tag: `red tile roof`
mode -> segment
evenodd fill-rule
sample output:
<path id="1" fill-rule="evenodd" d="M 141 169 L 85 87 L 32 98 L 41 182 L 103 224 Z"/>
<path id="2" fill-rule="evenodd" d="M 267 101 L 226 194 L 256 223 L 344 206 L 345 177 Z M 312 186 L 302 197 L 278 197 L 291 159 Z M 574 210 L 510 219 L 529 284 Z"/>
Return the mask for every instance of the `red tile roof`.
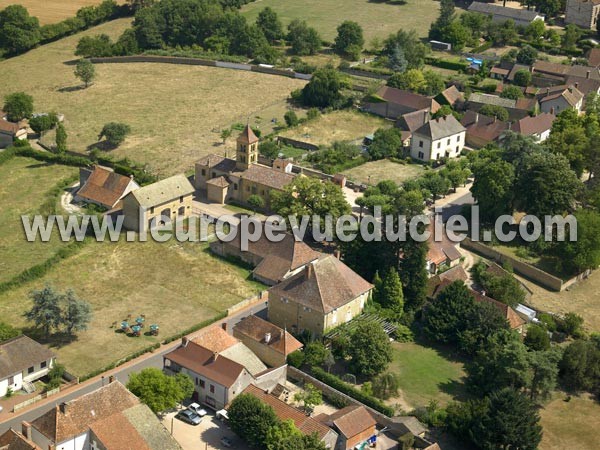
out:
<path id="1" fill-rule="evenodd" d="M 106 449 L 111 450 L 152 450 L 141 435 L 122 413 L 116 413 L 105 419 L 95 422 L 89 427 L 98 438 Z"/>
<path id="2" fill-rule="evenodd" d="M 408 91 L 385 86 L 383 86 L 377 91 L 377 95 L 388 102 L 401 105 L 409 108 L 415 111 L 426 109 L 428 109 L 434 114 L 441 107 L 439 103 L 433 99 Z"/>
<path id="3" fill-rule="evenodd" d="M 237 139 L 238 142 L 246 144 L 251 144 L 259 141 L 258 137 L 255 134 L 249 125 L 246 125 L 246 126 L 242 132 Z"/>
<path id="4" fill-rule="evenodd" d="M 286 331 L 277 326 L 254 315 L 245 318 L 234 326 L 234 333 L 239 333 L 257 342 L 268 346 L 274 350 L 286 356 L 293 352 L 302 348 L 303 344 Z M 269 342 L 266 341 L 266 334 L 270 335 Z"/>
<path id="5" fill-rule="evenodd" d="M 5 134 L 9 134 L 13 136 L 17 134 L 17 133 L 22 127 L 19 126 L 19 124 L 7 121 L 3 119 L 0 119 L 0 132 L 4 132 Z"/>
<path id="6" fill-rule="evenodd" d="M 292 420 L 297 428 L 305 435 L 316 433 L 321 440 L 332 430 L 312 417 L 308 416 L 301 411 L 289 405 L 278 398 L 269 394 L 253 385 L 249 385 L 242 393 L 252 395 L 260 400 L 264 403 L 272 407 L 275 413 L 280 420 Z"/>
<path id="7" fill-rule="evenodd" d="M 373 416 L 369 413 L 365 407 L 353 405 L 344 408 L 328 416 L 321 421 L 327 424 L 331 423 L 348 439 L 352 438 L 370 429 L 374 429 L 377 423 Z"/>
<path id="8" fill-rule="evenodd" d="M 239 344 L 238 340 L 229 334 L 218 325 L 214 325 L 205 329 L 191 337 L 191 341 L 213 352 L 219 353 L 224 351 L 234 345 Z"/>
<path id="9" fill-rule="evenodd" d="M 10 429 L 0 436 L 0 449 L 5 450 L 41 450 L 41 448 L 20 433 L 12 429 Z"/>
<path id="10" fill-rule="evenodd" d="M 85 183 L 79 190 L 77 194 L 80 197 L 106 206 L 112 208 L 124 195 L 132 179 L 128 177 L 115 173 L 112 169 L 100 166 L 96 166 Z"/>
<path id="11" fill-rule="evenodd" d="M 521 134 L 526 135 L 533 135 L 541 133 L 547 131 L 551 129 L 552 125 L 556 118 L 553 114 L 548 113 L 544 113 L 534 117 L 526 117 L 516 122 L 514 126 L 513 130 Z"/>

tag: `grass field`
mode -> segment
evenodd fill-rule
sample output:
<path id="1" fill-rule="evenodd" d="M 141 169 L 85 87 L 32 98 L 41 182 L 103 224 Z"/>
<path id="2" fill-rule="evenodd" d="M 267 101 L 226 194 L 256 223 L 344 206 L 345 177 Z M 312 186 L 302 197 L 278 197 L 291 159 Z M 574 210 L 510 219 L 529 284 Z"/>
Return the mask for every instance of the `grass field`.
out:
<path id="1" fill-rule="evenodd" d="M 93 308 L 94 317 L 88 330 L 80 333 L 77 340 L 55 348 L 59 361 L 65 364 L 69 370 L 81 376 L 161 340 L 213 317 L 227 308 L 258 292 L 263 286 L 248 280 L 249 272 L 215 258 L 208 252 L 206 244 L 182 243 L 101 243 L 93 242 L 84 247 L 78 254 L 62 262 L 41 279 L 0 295 L 0 316 L 2 320 L 20 327 L 29 326 L 21 314 L 31 306 L 27 293 L 48 283 L 58 289 L 73 288 L 78 296 L 90 302 Z M 160 326 L 160 337 L 143 336 L 136 338 L 117 333 L 111 326 L 115 321 L 119 323 L 129 315 L 146 314 L 147 324 L 156 323 Z"/>
<path id="2" fill-rule="evenodd" d="M 46 24 L 55 23 L 74 16 L 79 9 L 85 6 L 93 6 L 101 3 L 102 0 L 0 0 L 0 10 L 12 4 L 20 4 L 28 9 L 30 15 L 37 17 L 42 25 Z M 124 3 L 122 1 L 117 0 L 117 3 Z"/>
<path id="3" fill-rule="evenodd" d="M 408 30 L 415 29 L 420 36 L 425 37 L 429 30 L 430 25 L 437 17 L 439 13 L 439 2 L 432 0 L 408 0 L 401 2 L 395 2 L 360 0 L 345 0 L 343 4 L 336 0 L 305 0 L 301 2 L 274 0 L 258 0 L 245 6 L 242 10 L 244 15 L 249 19 L 254 20 L 262 9 L 268 6 L 274 9 L 286 26 L 291 21 L 297 18 L 306 20 L 309 25 L 315 27 L 324 39 L 331 41 L 335 38 L 337 26 L 345 20 L 352 20 L 358 22 L 363 28 L 367 45 L 373 37 L 384 38 L 390 34 L 401 29 Z"/>
<path id="4" fill-rule="evenodd" d="M 206 67 L 159 64 L 109 64 L 96 66 L 97 80 L 89 89 L 79 89 L 80 84 L 73 75 L 73 67 L 63 63 L 74 58 L 74 49 L 81 36 L 105 33 L 115 38 L 129 26 L 130 19 L 121 19 L 41 47 L 15 58 L 0 62 L 0 98 L 13 91 L 24 91 L 34 96 L 37 111 L 55 110 L 65 114 L 70 150 L 85 152 L 88 146 L 94 144 L 103 125 L 111 120 L 130 124 L 133 132 L 114 154 L 145 163 L 160 176 L 164 176 L 191 169 L 195 160 L 211 152 L 223 154 L 224 150 L 219 135 L 221 130 L 236 122 L 245 123 L 248 119 L 262 127 L 268 127 L 272 118 L 277 117 L 281 122 L 287 108 L 286 99 L 291 91 L 305 85 L 304 81 L 262 74 Z"/>
<path id="5" fill-rule="evenodd" d="M 442 406 L 454 399 L 459 399 L 464 396 L 464 387 L 462 381 L 464 374 L 463 363 L 449 360 L 445 354 L 440 350 L 415 343 L 393 343 L 394 360 L 390 366 L 389 370 L 398 374 L 400 381 L 401 397 L 406 405 L 414 408 L 427 405 L 430 400 L 436 400 Z M 392 398 L 391 403 L 395 403 Z"/>
<path id="6" fill-rule="evenodd" d="M 392 180 L 399 184 L 411 179 L 416 178 L 424 174 L 423 166 L 416 164 L 401 164 L 384 159 L 384 160 L 371 161 L 343 172 L 350 180 L 366 184 L 370 184 L 374 185 L 383 180 Z"/>
<path id="7" fill-rule="evenodd" d="M 26 241 L 21 222 L 21 215 L 36 213 L 46 198 L 45 194 L 61 181 L 77 173 L 76 169 L 69 167 L 57 165 L 47 165 L 32 159 L 16 157 L 0 166 L 0 206 L 0 263 L 0 282 L 7 281 L 24 270 L 47 259 L 55 253 L 62 243 L 58 241 L 53 241 L 46 243 L 39 241 L 32 243 Z"/>
<path id="8" fill-rule="evenodd" d="M 541 423 L 544 429 L 543 437 L 539 450 L 568 450 L 572 449 L 585 450 L 594 450 L 598 448 L 598 430 L 600 426 L 600 404 L 588 395 L 577 397 L 572 397 L 569 402 L 565 402 L 562 396 L 550 402 L 540 412 L 542 418 Z"/>
<path id="9" fill-rule="evenodd" d="M 281 136 L 287 137 L 317 145 L 330 145 L 336 141 L 362 141 L 365 135 L 373 133 L 376 129 L 384 127 L 390 127 L 391 123 L 384 120 L 378 117 L 348 110 L 344 110 L 321 115 L 319 118 L 280 133 Z"/>

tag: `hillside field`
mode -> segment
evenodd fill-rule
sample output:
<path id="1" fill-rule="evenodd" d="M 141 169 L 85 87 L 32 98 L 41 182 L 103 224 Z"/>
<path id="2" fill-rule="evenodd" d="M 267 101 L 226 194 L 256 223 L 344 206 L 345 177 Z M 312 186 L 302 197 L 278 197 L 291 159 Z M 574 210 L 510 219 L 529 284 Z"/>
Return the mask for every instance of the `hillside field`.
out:
<path id="1" fill-rule="evenodd" d="M 41 25 L 55 23 L 74 16 L 79 9 L 86 6 L 94 6 L 101 3 L 102 0 L 0 0 L 0 10 L 10 5 L 16 4 L 20 4 L 28 9 L 30 15 L 37 17 Z M 125 0 L 117 0 L 117 3 L 123 3 Z"/>

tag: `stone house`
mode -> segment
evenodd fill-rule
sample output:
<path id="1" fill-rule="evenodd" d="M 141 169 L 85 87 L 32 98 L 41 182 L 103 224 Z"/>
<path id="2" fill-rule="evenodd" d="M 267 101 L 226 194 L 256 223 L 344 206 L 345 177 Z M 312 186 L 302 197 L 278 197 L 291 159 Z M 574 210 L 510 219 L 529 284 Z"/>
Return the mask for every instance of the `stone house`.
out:
<path id="1" fill-rule="evenodd" d="M 33 387 L 32 383 L 46 375 L 53 366 L 55 361 L 55 355 L 49 349 L 23 334 L 0 343 L 0 397 L 5 397 L 9 388 L 14 392 L 24 389 L 28 392 L 34 392 L 35 388 Z"/>
<path id="2" fill-rule="evenodd" d="M 154 225 L 166 223 L 170 221 L 182 220 L 192 216 L 192 200 L 195 189 L 183 173 L 131 191 L 122 200 L 123 204 L 124 226 L 131 230 L 144 233 Z"/>
<path id="3" fill-rule="evenodd" d="M 335 449 L 338 450 L 351 450 L 357 448 L 361 448 L 361 445 L 375 443 L 377 434 L 376 426 L 377 422 L 364 406 L 350 405 L 330 415 L 322 414 L 316 417 L 317 420 L 335 430 L 338 434 L 338 438 Z"/>
<path id="4" fill-rule="evenodd" d="M 11 428 L 0 436 L 0 450 L 43 450 L 36 444 L 21 433 Z"/>
<path id="5" fill-rule="evenodd" d="M 281 191 L 286 186 L 291 183 L 295 176 L 289 172 L 289 166 L 285 164 L 270 167 L 259 164 L 258 139 L 250 127 L 248 125 L 237 139 L 236 159 L 228 158 L 213 154 L 206 156 L 195 163 L 195 188 L 205 192 L 209 201 L 221 204 L 231 201 L 246 205 L 250 196 L 257 195 L 263 199 L 268 209 L 270 205 L 271 191 Z"/>
<path id="6" fill-rule="evenodd" d="M 508 20 L 513 20 L 517 26 L 526 26 L 535 20 L 545 20 L 545 16 L 533 10 L 512 8 L 503 6 L 499 4 L 476 2 L 472 2 L 468 9 L 468 11 L 492 16 L 492 21 L 497 22 L 504 22 Z"/>
<path id="7" fill-rule="evenodd" d="M 382 86 L 375 94 L 377 101 L 366 102 L 362 107 L 367 111 L 382 117 L 392 119 L 397 119 L 406 114 L 418 111 L 426 112 L 433 114 L 437 112 L 441 106 L 437 101 L 431 98 L 408 91 L 394 88 L 386 86 Z"/>
<path id="8" fill-rule="evenodd" d="M 534 115 L 538 113 L 539 106 L 537 100 L 534 98 L 521 98 L 517 100 L 499 97 L 500 96 L 483 93 L 472 93 L 468 100 L 467 109 L 477 112 L 485 105 L 499 106 L 507 110 L 510 120 L 518 120 L 530 115 Z"/>
<path id="9" fill-rule="evenodd" d="M 501 137 L 511 126 L 508 122 L 501 121 L 494 117 L 489 117 L 474 111 L 467 110 L 461 119 L 461 123 L 466 129 L 466 145 L 476 149 L 482 148 L 490 143 L 499 141 Z"/>
<path id="10" fill-rule="evenodd" d="M 122 198 L 132 191 L 140 187 L 133 179 L 133 177 L 129 177 L 115 173 L 113 169 L 97 165 L 92 170 L 85 168 L 80 168 L 80 187 L 75 196 L 75 200 L 98 205 L 110 210 L 116 206 Z"/>
<path id="11" fill-rule="evenodd" d="M 556 116 L 550 113 L 542 113 L 537 116 L 524 118 L 514 123 L 511 130 L 526 136 L 532 136 L 539 142 L 545 141 L 550 135 L 552 125 L 556 118 Z"/>
<path id="12" fill-rule="evenodd" d="M 582 28 L 592 30 L 596 30 L 599 14 L 600 16 L 600 0 L 567 0 L 567 3 L 565 13 L 565 22 L 568 24 L 574 24 Z"/>
<path id="13" fill-rule="evenodd" d="M 287 331 L 273 324 L 254 315 L 245 318 L 233 327 L 233 336 L 238 339 L 243 343 L 266 364 L 271 367 L 278 367 L 286 364 L 287 356 L 291 353 L 302 348 L 303 344 L 295 338 Z"/>
<path id="14" fill-rule="evenodd" d="M 465 140 L 466 130 L 456 118 L 452 115 L 435 119 L 429 121 L 412 133 L 411 147 L 410 154 L 412 158 L 424 161 L 436 161 L 443 157 L 452 158 L 459 156 L 465 145 Z"/>
<path id="15" fill-rule="evenodd" d="M 584 97 L 583 93 L 574 86 L 561 85 L 542 89 L 538 95 L 538 99 L 541 112 L 556 115 L 560 114 L 562 111 L 571 109 L 577 111 L 578 113 L 582 111 Z"/>
<path id="16" fill-rule="evenodd" d="M 308 264 L 298 273 L 284 280 L 269 290 L 268 314 L 270 321 L 280 327 L 289 329 L 294 333 L 309 332 L 314 336 L 323 336 L 327 331 L 360 315 L 363 310 L 373 286 L 353 271 L 334 255 L 324 255 L 319 259 Z"/>

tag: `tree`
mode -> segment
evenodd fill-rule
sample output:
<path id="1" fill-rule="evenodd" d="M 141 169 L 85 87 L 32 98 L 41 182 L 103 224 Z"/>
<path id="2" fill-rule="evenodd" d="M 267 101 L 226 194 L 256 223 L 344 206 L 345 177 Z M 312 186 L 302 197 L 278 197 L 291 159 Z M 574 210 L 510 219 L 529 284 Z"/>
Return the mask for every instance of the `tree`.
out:
<path id="1" fill-rule="evenodd" d="M 435 96 L 442 92 L 445 88 L 445 84 L 444 80 L 442 76 L 436 72 L 432 70 L 424 70 L 423 73 L 426 82 L 425 86 L 420 93 L 429 96 Z"/>
<path id="2" fill-rule="evenodd" d="M 512 213 L 512 206 L 514 193 L 513 188 L 515 180 L 515 176 L 514 167 L 509 163 L 501 160 L 493 161 L 489 159 L 482 159 L 473 165 L 474 182 L 471 188 L 471 192 L 479 207 L 483 220 L 492 223 L 500 216 L 508 213 Z"/>
<path id="3" fill-rule="evenodd" d="M 114 122 L 109 123 L 105 124 L 98 137 L 99 142 L 102 138 L 106 138 L 106 142 L 113 148 L 118 146 L 125 140 L 126 136 L 130 133 L 131 129 L 127 124 L 120 123 Z"/>
<path id="4" fill-rule="evenodd" d="M 375 131 L 372 143 L 367 150 L 372 160 L 377 160 L 390 157 L 397 157 L 402 148 L 402 140 L 400 130 L 396 128 L 380 128 Z"/>
<path id="5" fill-rule="evenodd" d="M 405 56 L 404 50 L 397 44 L 392 47 L 388 56 L 388 67 L 392 69 L 395 72 L 401 73 L 406 71 L 408 66 L 408 62 Z"/>
<path id="6" fill-rule="evenodd" d="M 464 328 L 458 332 L 458 340 L 459 348 L 468 355 L 473 355 L 482 348 L 486 348 L 496 333 L 510 330 L 507 319 L 501 314 L 496 306 L 491 303 L 481 303 L 475 303 L 467 312 L 464 318 Z"/>
<path id="7" fill-rule="evenodd" d="M 58 118 L 56 113 L 50 113 L 48 114 L 44 114 L 33 117 L 29 120 L 29 125 L 35 132 L 39 134 L 43 132 L 51 129 L 55 127 L 58 123 Z"/>
<path id="8" fill-rule="evenodd" d="M 382 307 L 393 311 L 396 315 L 397 318 L 402 314 L 404 305 L 404 299 L 401 281 L 397 271 L 393 268 L 390 268 L 382 282 L 380 291 L 378 296 L 379 298 L 379 302 Z"/>
<path id="9" fill-rule="evenodd" d="M 528 353 L 529 365 L 532 372 L 531 381 L 529 388 L 531 400 L 535 400 L 539 398 L 546 399 L 550 394 L 555 389 L 559 372 L 558 365 L 562 356 L 560 349 L 554 349 L 546 351 L 534 351 Z"/>
<path id="10" fill-rule="evenodd" d="M 351 370 L 357 375 L 368 378 L 383 372 L 392 360 L 392 349 L 387 335 L 380 324 L 372 322 L 359 322 L 357 326 L 352 330 L 350 338 L 350 344 L 348 351 L 351 358 L 350 365 Z"/>
<path id="11" fill-rule="evenodd" d="M 562 321 L 561 328 L 567 335 L 576 337 L 580 337 L 581 332 L 583 325 L 584 319 L 579 315 L 570 311 L 569 313 L 566 313 Z"/>
<path id="12" fill-rule="evenodd" d="M 531 350 L 535 351 L 539 351 L 548 350 L 550 347 L 550 339 L 544 327 L 536 324 L 531 324 L 527 329 L 527 333 L 524 340 L 524 344 Z"/>
<path id="13" fill-rule="evenodd" d="M 582 30 L 577 26 L 573 24 L 569 24 L 565 26 L 565 27 L 561 42 L 562 48 L 569 50 L 575 48 L 577 42 L 580 38 L 582 34 Z"/>
<path id="14" fill-rule="evenodd" d="M 445 195 L 448 191 L 450 187 L 450 184 L 448 180 L 437 173 L 432 173 L 434 174 L 429 175 L 423 179 L 423 187 L 429 191 L 433 197 L 434 203 L 441 196 Z"/>
<path id="15" fill-rule="evenodd" d="M 187 375 L 183 374 L 174 377 L 166 375 L 159 368 L 145 368 L 140 372 L 131 374 L 126 387 L 155 413 L 159 413 L 168 409 L 173 408 L 190 394 L 190 384 L 193 392 L 193 383 Z"/>
<path id="16" fill-rule="evenodd" d="M 426 262 L 428 250 L 428 246 L 426 242 L 419 242 L 412 239 L 409 234 L 406 241 L 401 244 L 402 257 L 399 262 L 399 272 L 404 288 L 405 310 L 410 311 L 417 311 L 425 303 L 426 297 L 426 291 L 428 280 L 428 273 L 426 269 Z"/>
<path id="17" fill-rule="evenodd" d="M 41 328 L 46 336 L 50 335 L 52 329 L 56 329 L 60 326 L 62 317 L 61 306 L 62 295 L 54 290 L 50 285 L 46 285 L 42 290 L 35 290 L 30 292 L 29 296 L 33 302 L 32 308 L 24 314 L 27 320 L 34 322 L 35 326 Z"/>
<path id="18" fill-rule="evenodd" d="M 275 159 L 279 156 L 280 148 L 276 142 L 272 140 L 266 140 L 259 143 L 259 153 L 266 157 L 270 159 Z"/>
<path id="19" fill-rule="evenodd" d="M 77 78 L 84 82 L 86 89 L 91 83 L 95 77 L 95 68 L 92 62 L 88 59 L 80 59 L 77 64 L 74 73 Z"/>
<path id="20" fill-rule="evenodd" d="M 414 30 L 408 31 L 401 30 L 394 34 L 390 35 L 385 41 L 382 54 L 388 57 L 388 58 L 391 65 L 392 56 L 396 53 L 398 49 L 402 51 L 407 64 L 407 69 L 418 69 L 422 68 L 425 62 L 425 58 L 430 51 L 430 50 L 420 39 Z"/>
<path id="21" fill-rule="evenodd" d="M 327 350 L 323 343 L 319 341 L 314 341 L 307 344 L 304 350 L 304 362 L 311 366 L 321 366 L 324 362 L 327 355 Z"/>
<path id="22" fill-rule="evenodd" d="M 574 231 L 569 228 L 563 241 L 556 242 L 554 252 L 558 258 L 557 262 L 561 264 L 559 268 L 574 273 L 579 273 L 585 270 L 597 268 L 600 264 L 600 216 L 596 211 L 582 209 L 575 211 L 574 215 L 577 221 L 577 240 L 571 241 Z"/>
<path id="23" fill-rule="evenodd" d="M 256 22 L 257 27 L 263 32 L 267 40 L 272 43 L 283 38 L 284 34 L 282 25 L 275 11 L 269 7 L 265 7 L 258 15 Z"/>
<path id="24" fill-rule="evenodd" d="M 317 31 L 313 28 L 308 26 L 305 20 L 295 19 L 288 25 L 288 34 L 287 38 L 291 45 L 291 49 L 293 53 L 301 56 L 306 55 L 313 55 L 321 48 L 322 44 L 321 39 Z"/>
<path id="25" fill-rule="evenodd" d="M 82 331 L 87 329 L 88 325 L 92 318 L 92 312 L 91 305 L 85 301 L 77 298 L 75 294 L 72 290 L 68 290 L 64 297 L 65 304 L 61 319 L 61 324 L 65 326 L 67 333 L 72 336 L 77 331 Z"/>
<path id="26" fill-rule="evenodd" d="M 338 108 L 342 106 L 344 98 L 340 91 L 346 85 L 338 71 L 329 66 L 315 71 L 310 81 L 302 90 L 302 101 L 304 105 L 318 107 L 329 107 Z"/>
<path id="27" fill-rule="evenodd" d="M 440 0 L 440 14 L 435 22 L 431 25 L 429 33 L 429 38 L 438 40 L 443 39 L 443 34 L 446 28 L 452 23 L 454 19 L 455 7 L 454 0 Z"/>
<path id="28" fill-rule="evenodd" d="M 17 92 L 5 96 L 5 100 L 3 109 L 6 114 L 8 121 L 14 122 L 18 122 L 26 118 L 30 118 L 33 113 L 33 97 L 23 92 Z"/>
<path id="29" fill-rule="evenodd" d="M 471 39 L 471 30 L 465 26 L 458 20 L 454 20 L 442 30 L 441 37 L 442 40 L 451 44 L 454 51 L 458 51 L 462 50 L 465 46 Z"/>
<path id="30" fill-rule="evenodd" d="M 0 343 L 17 336 L 21 334 L 19 330 L 4 322 L 0 322 Z"/>
<path id="31" fill-rule="evenodd" d="M 132 10 L 136 11 L 140 9 L 145 8 L 152 6 L 155 2 L 155 0 L 127 0 L 127 2 Z"/>
<path id="32" fill-rule="evenodd" d="M 251 207 L 254 213 L 255 213 L 260 210 L 262 210 L 265 206 L 265 201 L 261 196 L 254 194 L 249 197 L 247 201 L 249 206 Z"/>
<path id="33" fill-rule="evenodd" d="M 223 142 L 224 145 L 230 136 L 231 138 L 232 132 L 231 128 L 227 128 L 222 130 L 221 131 L 220 136 Z"/>
<path id="34" fill-rule="evenodd" d="M 39 20 L 35 17 L 31 17 L 26 8 L 20 5 L 10 5 L 0 11 L 0 48 L 4 49 L 10 54 L 18 54 L 26 51 L 36 46 L 39 42 L 41 38 Z"/>
<path id="35" fill-rule="evenodd" d="M 59 122 L 56 129 L 56 135 L 55 139 L 56 143 L 56 151 L 59 153 L 64 153 L 67 149 L 67 133 L 63 124 Z"/>
<path id="36" fill-rule="evenodd" d="M 266 448 L 269 443 L 268 435 L 271 428 L 278 425 L 279 421 L 272 407 L 265 404 L 256 397 L 250 394 L 241 394 L 232 401 L 228 410 L 229 424 L 232 430 L 253 448 Z"/>
<path id="37" fill-rule="evenodd" d="M 506 108 L 496 105 L 485 105 L 480 108 L 479 113 L 486 116 L 490 117 L 494 117 L 501 121 L 507 121 L 509 118 L 509 114 Z"/>
<path id="38" fill-rule="evenodd" d="M 565 348 L 562 358 L 559 364 L 559 373 L 562 384 L 567 388 L 576 391 L 590 391 L 600 388 L 600 349 L 597 343 L 592 341 L 576 340 Z"/>
<path id="39" fill-rule="evenodd" d="M 524 45 L 519 51 L 516 58 L 517 62 L 526 65 L 530 65 L 534 64 L 537 58 L 538 54 L 536 49 L 529 45 Z"/>
<path id="40" fill-rule="evenodd" d="M 531 83 L 532 77 L 531 72 L 527 70 L 523 69 L 516 71 L 514 78 L 514 82 L 517 86 L 526 87 Z"/>
<path id="41" fill-rule="evenodd" d="M 358 59 L 355 57 L 359 56 L 364 44 L 364 40 L 362 27 L 356 22 L 350 21 L 345 21 L 337 27 L 337 35 L 335 39 L 333 48 L 340 55 L 352 57 L 352 59 Z"/>
<path id="42" fill-rule="evenodd" d="M 407 90 L 415 92 L 419 92 L 425 89 L 427 83 L 424 76 L 423 72 L 417 69 L 410 69 L 405 72 L 393 74 L 387 81 L 387 85 L 398 89 Z"/>
<path id="43" fill-rule="evenodd" d="M 540 42 L 543 37 L 546 29 L 544 20 L 540 19 L 536 19 L 529 24 L 526 28 L 525 33 L 529 38 L 536 42 Z"/>
<path id="44" fill-rule="evenodd" d="M 461 332 L 467 328 L 467 318 L 469 314 L 474 308 L 474 299 L 467 287 L 462 281 L 456 281 L 446 287 L 429 306 L 425 312 L 424 323 L 424 331 L 429 338 L 438 342 L 449 343 L 457 343 Z"/>
<path id="45" fill-rule="evenodd" d="M 303 391 L 297 392 L 294 396 L 294 401 L 301 402 L 304 409 L 307 413 L 311 413 L 315 406 L 322 404 L 322 392 L 313 385 L 309 383 L 304 385 Z"/>
<path id="46" fill-rule="evenodd" d="M 284 118 L 287 125 L 289 127 L 297 126 L 299 122 L 297 115 L 294 110 L 289 110 L 284 114 Z"/>
<path id="47" fill-rule="evenodd" d="M 510 99 L 517 100 L 524 97 L 524 95 L 522 91 L 518 86 L 512 85 L 507 85 L 509 86 L 504 86 L 504 87 L 500 95 L 500 97 Z"/>
<path id="48" fill-rule="evenodd" d="M 491 394 L 487 400 L 486 414 L 475 415 L 473 427 L 470 433 L 475 444 L 484 449 L 512 449 L 535 450 L 540 442 L 542 435 L 542 428 L 539 423 L 540 417 L 536 407 L 530 400 L 521 393 L 511 388 L 506 388 Z"/>
<path id="49" fill-rule="evenodd" d="M 85 58 L 96 57 L 105 57 L 112 56 L 115 50 L 114 45 L 109 36 L 105 34 L 94 36 L 85 36 L 80 39 L 76 48 L 75 55 Z"/>
<path id="50" fill-rule="evenodd" d="M 386 400 L 390 398 L 398 395 L 400 384 L 400 379 L 399 375 L 393 372 L 386 372 L 375 377 L 372 382 L 373 392 L 375 396 L 381 399 Z"/>

